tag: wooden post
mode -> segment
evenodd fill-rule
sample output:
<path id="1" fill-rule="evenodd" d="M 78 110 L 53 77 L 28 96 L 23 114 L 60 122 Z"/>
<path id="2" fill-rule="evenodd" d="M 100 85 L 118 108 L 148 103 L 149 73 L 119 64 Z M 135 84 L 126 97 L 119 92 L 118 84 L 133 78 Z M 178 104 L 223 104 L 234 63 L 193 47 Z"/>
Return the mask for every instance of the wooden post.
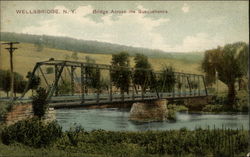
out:
<path id="1" fill-rule="evenodd" d="M 85 73 L 85 69 L 82 63 L 81 66 L 81 103 L 83 104 L 85 101 L 85 93 L 84 95 L 85 91 L 85 79 L 84 75 Z"/>

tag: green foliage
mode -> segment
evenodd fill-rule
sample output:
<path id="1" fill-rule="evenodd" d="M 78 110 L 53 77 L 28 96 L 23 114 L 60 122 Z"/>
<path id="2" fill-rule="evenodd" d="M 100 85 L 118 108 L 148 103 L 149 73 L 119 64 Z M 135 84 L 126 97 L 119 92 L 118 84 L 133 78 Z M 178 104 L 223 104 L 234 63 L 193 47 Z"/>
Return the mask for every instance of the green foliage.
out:
<path id="1" fill-rule="evenodd" d="M 64 94 L 69 94 L 71 91 L 71 85 L 70 81 L 64 80 L 65 81 L 61 81 L 58 86 L 58 93 L 63 95 Z"/>
<path id="2" fill-rule="evenodd" d="M 148 87 L 150 87 L 151 78 L 152 74 L 152 70 L 151 65 L 148 60 L 148 57 L 142 54 L 136 54 L 135 59 L 134 57 L 135 63 L 135 70 L 133 76 L 133 80 L 134 84 L 141 86 L 141 88 L 144 92 Z M 141 70 L 143 69 L 148 69 L 146 70 Z"/>
<path id="3" fill-rule="evenodd" d="M 70 58 L 70 57 L 67 53 L 64 57 L 65 60 L 69 60 Z"/>
<path id="4" fill-rule="evenodd" d="M 62 128 L 55 122 L 53 122 L 46 124 L 41 121 L 37 118 L 33 118 L 26 120 L 20 121 L 14 124 L 3 129 L 2 133 L 1 134 L 1 139 L 4 144 L 8 145 L 12 144 L 16 142 L 24 144 L 31 147 L 36 147 L 36 148 L 40 147 L 44 147 L 48 146 L 54 142 L 60 137 L 62 136 Z"/>
<path id="5" fill-rule="evenodd" d="M 32 97 L 32 106 L 35 117 L 36 116 L 40 119 L 44 116 L 47 110 L 48 106 L 48 101 L 46 100 L 47 96 L 47 93 L 45 89 L 41 88 L 40 88 L 35 92 L 38 94 Z"/>
<path id="6" fill-rule="evenodd" d="M 54 71 L 53 67 L 47 67 L 46 70 L 47 75 L 48 74 L 52 74 Z"/>
<path id="7" fill-rule="evenodd" d="M 129 54 L 125 52 L 122 52 L 118 54 L 113 54 L 112 56 L 112 60 L 111 64 L 115 67 L 111 70 L 111 79 L 114 85 L 121 90 L 121 93 L 127 92 L 127 94 L 129 90 L 129 86 L 131 81 L 130 77 L 131 75 L 131 71 L 125 67 L 129 67 Z"/>
<path id="8" fill-rule="evenodd" d="M 169 108 L 168 111 L 167 116 L 167 120 L 174 121 L 176 120 L 176 110 L 172 108 Z"/>
<path id="9" fill-rule="evenodd" d="M 4 70 L 0 70 L 0 90 L 2 90 L 6 92 L 8 95 L 8 91 L 9 93 L 11 86 L 10 88 L 11 84 L 11 75 L 9 69 L 8 71 Z M 23 79 L 23 76 L 18 73 L 14 72 L 14 93 L 20 93 L 24 92 L 25 87 L 27 83 L 28 82 Z"/>
<path id="10" fill-rule="evenodd" d="M 10 71 L 2 70 L 0 70 L 0 89 L 4 91 L 8 94 L 8 93 L 10 90 L 10 84 L 11 80 Z"/>
<path id="11" fill-rule="evenodd" d="M 219 112 L 223 111 L 223 105 L 205 105 L 202 109 L 203 112 Z"/>
<path id="12" fill-rule="evenodd" d="M 228 103 L 228 99 L 225 95 L 213 96 L 210 102 L 209 103 L 211 104 L 205 105 L 202 109 L 202 111 L 207 112 L 248 112 L 248 92 L 246 91 L 239 91 L 236 98 L 235 103 L 235 104 L 232 108 L 227 105 Z"/>
<path id="13" fill-rule="evenodd" d="M 94 88 L 99 90 L 105 86 L 105 84 L 104 80 L 101 79 L 101 74 L 100 69 L 94 67 L 93 68 L 91 64 L 95 63 L 95 60 L 92 58 L 88 56 L 86 56 L 85 59 L 87 63 L 90 63 L 89 66 L 87 66 L 86 65 L 85 70 L 87 77 L 87 87 L 89 87 Z"/>
<path id="14" fill-rule="evenodd" d="M 188 111 L 188 108 L 186 106 L 182 105 L 175 105 L 179 103 L 169 103 L 167 106 L 168 110 L 167 115 L 167 119 L 171 121 L 175 121 L 176 119 L 176 112 L 179 112 Z"/>
<path id="15" fill-rule="evenodd" d="M 246 43 L 242 42 L 235 42 L 237 43 L 229 44 L 225 45 L 223 48 L 219 47 L 216 49 L 209 50 L 205 52 L 205 56 L 204 59 L 202 63 L 202 68 L 206 74 L 206 79 L 208 84 L 214 83 L 216 79 L 216 73 L 218 78 L 220 80 L 228 86 L 228 105 L 232 108 L 235 103 L 235 95 L 236 97 L 235 84 L 236 80 L 241 78 L 248 73 L 246 71 L 247 68 L 248 58 L 247 59 L 249 46 Z"/>
<path id="16" fill-rule="evenodd" d="M 248 143 L 247 139 L 248 135 L 247 131 L 240 130 L 218 129 L 197 129 L 193 131 L 190 131 L 185 128 L 179 130 L 161 131 L 130 132 L 116 132 L 100 130 L 96 130 L 88 132 L 83 129 L 78 127 L 77 129 L 72 129 L 64 134 L 63 138 L 57 141 L 56 146 L 59 149 L 75 153 L 100 154 L 110 156 L 138 156 L 161 155 L 166 155 L 183 156 L 189 154 L 193 154 L 193 156 L 216 156 L 225 155 L 229 153 L 237 155 L 237 154 L 247 151 Z"/>
<path id="17" fill-rule="evenodd" d="M 41 81 L 40 77 L 36 75 L 32 75 L 32 73 L 30 72 L 28 72 L 26 78 L 28 78 L 30 82 L 29 81 L 29 85 L 28 89 L 36 90 L 40 84 L 41 82 Z"/>
<path id="18" fill-rule="evenodd" d="M 158 92 L 171 92 L 173 89 L 176 82 L 176 81 L 173 69 L 171 66 L 165 66 L 161 71 L 161 72 L 157 78 L 157 75 L 153 74 L 151 78 L 151 85 L 152 87 L 150 88 L 154 89 L 156 88 Z"/>
<path id="19" fill-rule="evenodd" d="M 101 87 L 101 76 L 100 69 L 95 68 L 91 67 L 86 67 L 85 69 L 87 76 L 88 80 L 87 82 L 87 86 L 90 87 L 98 89 Z"/>
<path id="20" fill-rule="evenodd" d="M 71 56 L 72 59 L 76 61 L 79 59 L 78 54 L 77 52 L 73 52 Z"/>
<path id="21" fill-rule="evenodd" d="M 177 112 L 189 111 L 188 110 L 188 108 L 186 106 L 182 105 L 176 105 L 176 108 L 175 108 Z"/>
<path id="22" fill-rule="evenodd" d="M 10 102 L 0 102 L 0 124 L 2 120 L 3 121 L 5 117 L 5 114 L 9 112 L 10 110 L 11 112 L 12 106 Z"/>
<path id="23" fill-rule="evenodd" d="M 95 59 L 94 59 L 89 56 L 85 56 L 85 59 L 87 63 L 95 63 Z"/>
<path id="24" fill-rule="evenodd" d="M 167 66 L 163 68 L 161 72 L 162 72 L 160 76 L 159 82 L 161 83 L 159 84 L 163 84 L 163 92 L 169 92 L 173 90 L 175 83 L 176 82 L 173 68 L 171 66 Z"/>
<path id="25" fill-rule="evenodd" d="M 156 131 L 134 132 L 117 132 L 101 130 L 86 131 L 82 128 L 78 126 L 69 130 L 64 133 L 61 132 L 61 128 L 55 122 L 48 124 L 43 123 L 37 119 L 31 119 L 29 120 L 21 121 L 2 130 L 1 137 L 3 144 L 12 144 L 16 142 L 24 144 L 33 147 L 48 147 L 44 150 L 52 149 L 64 154 L 70 153 L 79 156 L 86 156 L 86 154 L 92 154 L 89 156 L 94 156 L 131 157 L 148 156 L 152 157 L 161 156 L 212 156 L 216 157 L 225 156 L 238 156 L 243 153 L 247 152 L 248 144 L 248 131 L 243 130 L 234 130 L 222 128 L 223 129 L 212 128 L 202 129 L 198 128 L 192 131 L 182 127 L 180 130 Z M 0 149 L 2 147 L 0 141 Z"/>

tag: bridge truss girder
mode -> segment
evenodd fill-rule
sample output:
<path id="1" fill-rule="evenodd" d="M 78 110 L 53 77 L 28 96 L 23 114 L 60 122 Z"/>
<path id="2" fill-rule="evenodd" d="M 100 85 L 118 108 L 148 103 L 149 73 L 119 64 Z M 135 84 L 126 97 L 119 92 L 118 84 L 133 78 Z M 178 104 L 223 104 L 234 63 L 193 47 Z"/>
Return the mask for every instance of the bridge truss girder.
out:
<path id="1" fill-rule="evenodd" d="M 86 73 L 86 68 L 91 68 L 101 70 L 106 70 L 109 76 L 108 89 L 109 101 L 112 102 L 114 98 L 114 92 L 113 94 L 114 87 L 111 80 L 111 71 L 118 67 L 116 67 L 110 65 L 89 63 L 79 62 L 75 61 L 55 60 L 48 60 L 50 61 L 37 62 L 32 72 L 32 76 L 36 75 L 37 73 L 41 73 L 41 77 L 43 79 L 48 91 L 47 100 L 50 100 L 54 96 L 59 96 L 58 89 L 58 85 L 59 81 L 65 82 L 62 76 L 63 71 L 68 71 L 69 75 L 64 76 L 70 76 L 71 93 L 72 97 L 76 91 L 75 87 L 77 86 L 75 82 L 78 78 L 76 72 L 78 70 L 80 74 L 80 82 L 78 79 L 78 86 L 80 83 L 80 90 L 81 102 L 83 105 L 86 101 L 86 90 L 88 90 L 87 86 L 89 79 Z M 170 95 L 174 98 L 177 97 L 181 97 L 189 95 L 206 96 L 208 95 L 204 77 L 203 75 L 194 74 L 178 72 L 174 72 L 174 76 L 177 81 L 176 82 L 172 90 L 172 94 Z M 54 79 L 48 77 L 41 68 L 47 66 L 54 67 Z M 132 80 L 131 86 L 132 90 L 132 94 L 131 99 L 135 101 L 135 93 L 138 93 L 136 86 Z M 158 98 L 162 98 L 164 93 L 155 89 L 155 93 Z M 100 99 L 100 91 L 101 90 L 97 89 L 96 98 L 96 103 L 99 103 Z M 22 96 L 23 97 L 28 90 L 29 83 L 31 82 L 32 77 L 30 77 L 28 83 Z M 120 68 L 127 69 L 134 73 L 135 68 L 123 67 L 119 67 Z M 141 89 L 141 98 L 143 101 L 145 92 Z M 125 101 L 124 93 L 120 93 L 121 95 L 121 101 Z M 149 71 L 153 71 L 148 69 L 137 69 L 135 70 Z M 155 76 L 161 74 L 161 72 L 154 72 Z M 201 85 L 206 93 L 201 93 Z M 52 83 L 48 82 L 52 79 Z M 188 92 L 186 91 L 188 88 Z"/>

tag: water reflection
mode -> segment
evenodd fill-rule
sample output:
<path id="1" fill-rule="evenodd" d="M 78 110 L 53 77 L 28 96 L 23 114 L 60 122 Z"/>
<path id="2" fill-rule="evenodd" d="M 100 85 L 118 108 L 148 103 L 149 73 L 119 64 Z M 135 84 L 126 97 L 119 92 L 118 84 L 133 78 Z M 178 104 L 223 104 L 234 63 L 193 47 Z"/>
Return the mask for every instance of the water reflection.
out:
<path id="1" fill-rule="evenodd" d="M 220 114 L 213 114 L 189 113 L 185 112 L 177 113 L 177 118 L 176 122 L 162 122 L 140 123 L 134 122 L 129 120 L 129 109 L 124 109 L 110 108 L 108 109 L 62 109 L 56 110 L 56 118 L 59 123 L 63 128 L 63 130 L 67 130 L 71 127 L 77 125 L 81 125 L 85 129 L 89 131 L 96 129 L 100 129 L 116 131 L 135 131 L 158 130 L 162 130 L 179 129 L 185 127 L 191 130 L 201 127 L 202 128 L 206 128 L 210 125 L 210 128 L 217 127 L 215 128 L 220 128 L 223 126 L 227 128 L 233 128 L 231 129 L 242 128 L 243 125 L 245 129 L 248 129 L 248 114 L 224 114 L 226 113 Z"/>

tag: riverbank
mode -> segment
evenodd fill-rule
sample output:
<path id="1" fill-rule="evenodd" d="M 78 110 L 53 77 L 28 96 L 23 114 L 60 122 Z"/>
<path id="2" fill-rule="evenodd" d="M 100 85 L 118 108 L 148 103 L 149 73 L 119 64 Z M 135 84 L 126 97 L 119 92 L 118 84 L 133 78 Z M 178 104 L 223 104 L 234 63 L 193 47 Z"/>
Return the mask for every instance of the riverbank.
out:
<path id="1" fill-rule="evenodd" d="M 25 138 L 18 138 L 19 137 L 26 135 L 29 128 L 33 128 L 33 124 L 38 125 L 36 121 L 32 120 L 24 123 L 29 125 L 22 129 L 15 127 L 9 128 L 8 139 L 0 142 L 0 155 L 5 156 L 45 156 L 82 156 L 97 157 L 101 156 L 110 157 L 137 157 L 142 156 L 146 157 L 173 156 L 205 156 L 213 157 L 226 156 L 244 156 L 247 154 L 248 140 L 248 133 L 246 130 L 218 129 L 206 128 L 208 129 L 200 129 L 198 128 L 192 131 L 184 128 L 179 130 L 157 131 L 134 132 L 128 131 L 110 131 L 100 130 L 86 131 L 80 127 L 73 128 L 68 131 L 61 132 L 56 123 L 51 124 L 49 128 L 58 128 L 51 132 L 55 131 L 59 134 L 44 131 L 41 136 L 48 136 L 53 138 L 42 138 L 44 143 L 41 145 L 36 145 L 42 141 L 36 141 L 35 139 L 39 138 L 40 134 L 32 136 L 25 136 Z M 10 141 L 9 146 L 2 144 Z M 45 142 L 49 142 L 45 146 Z M 3 134 L 4 130 L 0 133 Z M 16 134 L 18 131 L 18 136 Z"/>

